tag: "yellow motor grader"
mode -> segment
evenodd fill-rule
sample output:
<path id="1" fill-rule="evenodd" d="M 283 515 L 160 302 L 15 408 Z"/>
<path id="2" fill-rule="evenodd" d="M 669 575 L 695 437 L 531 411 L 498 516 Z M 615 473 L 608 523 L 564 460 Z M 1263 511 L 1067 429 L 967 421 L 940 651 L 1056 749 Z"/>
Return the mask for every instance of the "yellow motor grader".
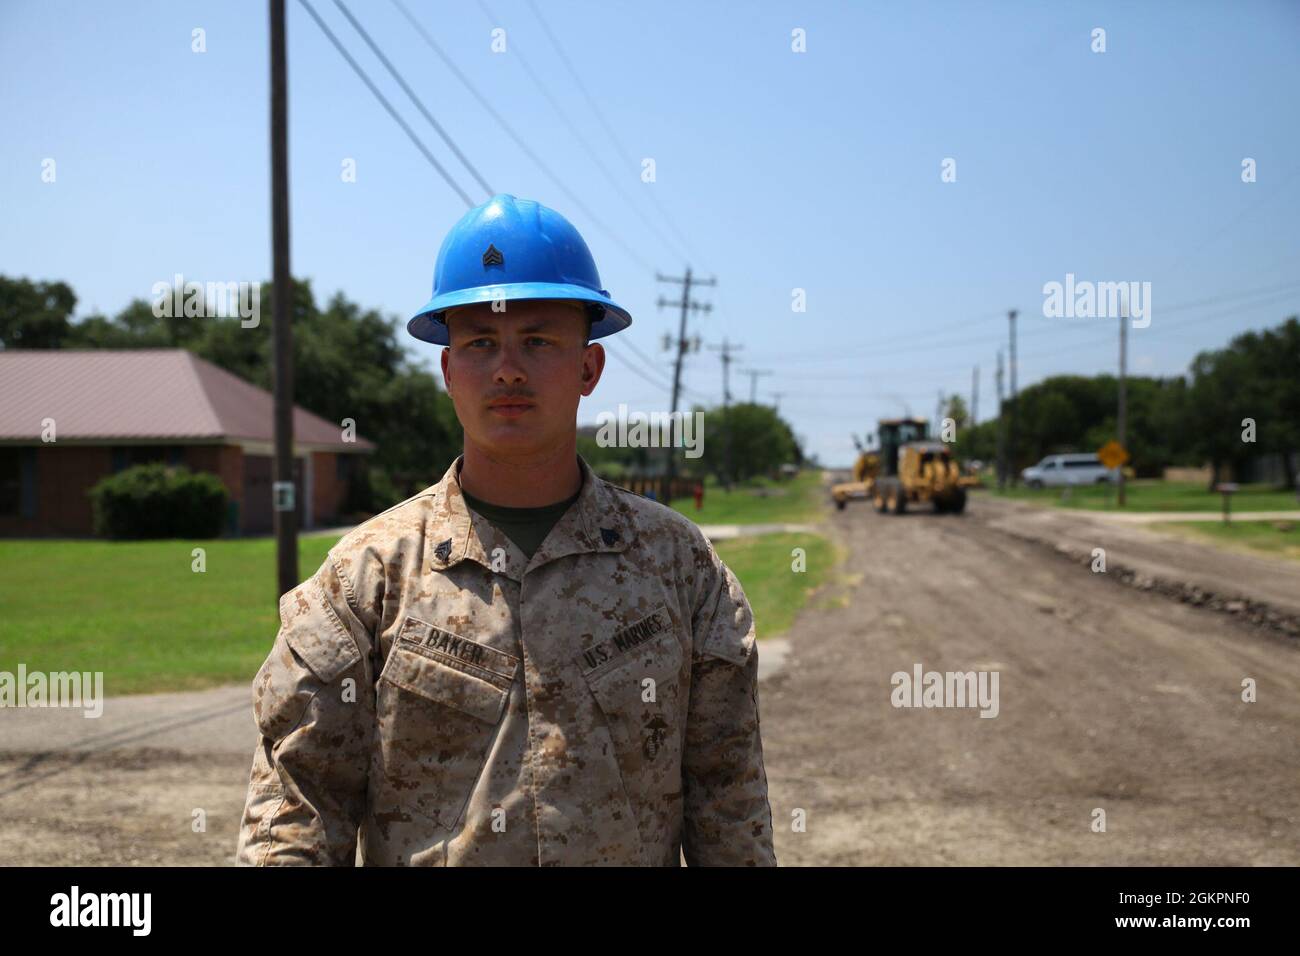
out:
<path id="1" fill-rule="evenodd" d="M 854 482 L 834 485 L 830 491 L 838 509 L 843 509 L 850 497 L 869 497 L 879 512 L 904 513 L 910 504 L 931 503 L 936 512 L 962 513 L 966 503 L 967 489 L 980 483 L 976 477 L 964 475 L 948 444 L 927 439 L 928 421 L 921 418 L 881 419 L 878 424 L 879 451 L 874 452 L 863 450 L 854 466 Z"/>
<path id="2" fill-rule="evenodd" d="M 832 486 L 831 495 L 837 509 L 843 510 L 850 498 L 869 498 L 871 486 L 879 472 L 880 464 L 879 456 L 876 452 L 864 449 L 854 438 L 860 452 L 853 466 L 853 481 L 841 483 Z"/>

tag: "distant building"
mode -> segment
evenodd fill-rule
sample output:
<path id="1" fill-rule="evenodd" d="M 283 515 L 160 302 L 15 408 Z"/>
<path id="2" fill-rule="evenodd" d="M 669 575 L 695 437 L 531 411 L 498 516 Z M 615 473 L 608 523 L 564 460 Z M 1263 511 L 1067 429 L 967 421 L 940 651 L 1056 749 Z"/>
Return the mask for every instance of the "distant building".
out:
<path id="1" fill-rule="evenodd" d="M 273 396 L 265 391 L 183 349 L 134 350 L 0 350 L 0 536 L 92 535 L 90 488 L 102 478 L 137 463 L 162 461 L 216 474 L 230 493 L 227 534 L 268 533 L 272 528 Z M 293 417 L 296 495 L 300 527 L 311 528 L 336 523 L 347 494 L 355 461 L 376 446 L 358 435 L 355 442 L 343 442 L 342 427 L 295 406 Z M 55 441 L 45 440 L 51 423 Z"/>

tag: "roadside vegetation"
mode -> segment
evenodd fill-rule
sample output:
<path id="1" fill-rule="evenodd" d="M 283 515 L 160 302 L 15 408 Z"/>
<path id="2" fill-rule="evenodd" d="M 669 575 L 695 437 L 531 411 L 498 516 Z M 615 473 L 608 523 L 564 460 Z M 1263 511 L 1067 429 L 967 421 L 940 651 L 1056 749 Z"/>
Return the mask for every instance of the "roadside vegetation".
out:
<path id="1" fill-rule="evenodd" d="M 1222 494 L 1208 491 L 1203 484 L 1191 482 L 1168 482 L 1155 479 L 1139 479 L 1126 482 L 1126 512 L 1220 512 L 1223 506 Z M 1113 485 L 1090 485 L 1066 489 L 1058 488 L 1031 489 L 1023 485 L 998 491 L 992 478 L 988 477 L 985 482 L 992 486 L 989 490 L 992 495 L 1043 505 L 1090 510 L 1119 510 Z M 1300 502 L 1295 493 L 1277 489 L 1267 484 L 1242 485 L 1231 497 L 1231 512 L 1300 510 Z"/>

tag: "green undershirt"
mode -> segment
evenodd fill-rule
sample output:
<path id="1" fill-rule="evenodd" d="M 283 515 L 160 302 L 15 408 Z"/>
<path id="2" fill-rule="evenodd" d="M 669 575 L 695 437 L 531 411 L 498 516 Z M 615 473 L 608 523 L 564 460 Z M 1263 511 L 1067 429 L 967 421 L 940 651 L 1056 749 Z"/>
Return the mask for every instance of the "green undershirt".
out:
<path id="1" fill-rule="evenodd" d="M 477 499 L 462 490 L 462 495 L 467 506 L 486 519 L 515 543 L 529 560 L 555 525 L 577 500 L 581 493 L 581 486 L 579 491 L 566 500 L 545 506 L 528 508 L 505 507 Z"/>

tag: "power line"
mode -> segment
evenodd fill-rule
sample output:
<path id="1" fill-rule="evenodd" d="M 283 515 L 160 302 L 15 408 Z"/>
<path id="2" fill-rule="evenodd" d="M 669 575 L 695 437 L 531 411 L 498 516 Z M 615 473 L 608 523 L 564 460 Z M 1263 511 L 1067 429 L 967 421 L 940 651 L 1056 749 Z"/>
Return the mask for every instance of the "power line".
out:
<path id="1" fill-rule="evenodd" d="M 620 345 L 629 349 L 640 359 L 642 363 L 652 370 L 657 374 L 666 374 L 666 370 L 661 370 L 659 365 L 650 357 L 643 352 L 630 341 L 621 341 Z"/>
<path id="2" fill-rule="evenodd" d="M 837 346 L 835 350 L 838 355 L 858 349 L 875 351 L 880 345 L 888 345 L 898 342 L 916 342 L 915 333 L 889 337 L 869 343 L 848 344 L 844 347 Z M 1004 313 L 999 311 L 987 313 L 973 318 L 964 319 L 927 329 L 923 334 L 933 334 L 955 328 L 968 326 L 986 320 L 1003 317 Z M 812 352 L 759 353 L 761 357 L 765 360 L 780 358 L 782 361 L 797 360 L 801 358 L 818 359 L 826 358 L 825 349 Z"/>
<path id="3" fill-rule="evenodd" d="M 969 369 L 969 363 L 958 363 L 944 366 L 912 366 L 878 369 L 864 368 L 860 370 L 840 372 L 833 369 L 826 372 L 806 371 L 781 373 L 782 380 L 794 381 L 843 382 L 867 381 L 894 375 L 906 376 L 955 374 Z M 1257 301 L 1236 304 L 1232 307 L 1205 315 L 1173 322 L 1153 324 L 1146 333 L 1175 331 L 1235 314 L 1243 308 L 1257 308 L 1288 297 L 1294 292 L 1284 289 Z M 1090 331 L 1099 337 L 1094 341 L 1069 343 L 1070 349 L 1104 344 L 1113 332 L 1108 326 L 1069 327 L 1069 332 Z M 1051 348 L 1020 354 L 1021 361 L 1061 354 L 1061 345 Z M 1185 304 L 1162 311 L 1167 312 L 1203 306 L 1209 299 L 1201 302 Z M 1042 328 L 1026 331 L 1018 330 L 1018 338 L 1045 332 Z M 1047 329 L 1046 331 L 1065 331 L 1065 329 Z M 1223 301 L 1226 297 L 1219 297 L 1216 301 Z"/>
<path id="4" fill-rule="evenodd" d="M 1250 308 L 1265 304 L 1264 300 L 1258 302 L 1248 301 L 1263 296 L 1266 300 L 1290 294 L 1300 288 L 1300 281 L 1293 280 L 1281 285 L 1232 293 L 1193 302 L 1181 303 L 1160 309 L 1162 316 L 1201 308 L 1207 305 L 1225 301 L 1240 300 L 1234 308 Z M 912 344 L 886 349 L 862 346 L 871 356 L 890 355 L 921 350 L 930 351 L 984 344 L 993 344 L 1002 337 L 1000 333 L 990 333 L 979 337 L 937 341 L 913 338 Z M 1045 318 L 1051 324 L 1038 326 L 1019 333 L 1020 336 L 1032 336 L 1068 334 L 1087 332 L 1100 336 L 1098 340 L 1109 337 L 1110 331 L 1095 324 L 1090 320 L 1078 320 L 1079 324 L 1063 324 L 1066 320 Z M 834 356 L 828 356 L 824 350 L 816 354 L 818 362 L 856 359 L 853 350 L 836 347 Z M 1194 319 L 1173 323 L 1160 323 L 1160 329 L 1179 328 L 1202 320 Z M 799 362 L 800 357 L 796 354 L 771 356 L 787 362 Z"/>
<path id="5" fill-rule="evenodd" d="M 610 355 L 617 359 L 632 372 L 645 381 L 664 391 L 669 390 L 670 386 L 665 382 L 655 380 L 638 366 L 629 361 L 620 351 L 613 349 L 606 345 L 605 348 L 606 354 Z"/>
<path id="6" fill-rule="evenodd" d="M 1190 257 L 1199 252 L 1233 228 L 1264 205 L 1276 203 L 1279 198 L 1295 186 L 1300 169 L 1299 165 L 1288 172 L 1284 178 L 1284 183 L 1279 193 L 1272 195 L 1267 193 L 1214 231 L 1194 248 L 1177 256 L 1168 268 L 1169 272 Z"/>
<path id="7" fill-rule="evenodd" d="M 529 158 L 595 227 L 610 239 L 634 261 L 648 272 L 654 271 L 654 267 L 626 243 L 618 232 L 606 225 L 558 176 L 511 126 L 501 114 L 449 57 L 400 0 L 391 0 L 421 38 L 435 53 L 474 97 L 488 114 Z"/>
<path id="8" fill-rule="evenodd" d="M 517 41 L 512 41 L 514 58 L 523 68 L 539 91 L 547 100 L 589 157 L 596 165 L 611 185 L 648 228 L 652 230 L 666 245 L 671 245 L 661 231 L 646 217 L 638 206 L 630 200 L 615 177 L 610 172 L 597 151 L 588 141 L 582 131 L 570 118 L 548 88 L 540 75 L 535 71 L 519 49 Z M 483 0 L 478 0 L 478 5 L 485 16 L 494 26 L 500 22 Z"/>
<path id="9" fill-rule="evenodd" d="M 624 145 L 589 91 L 542 14 L 534 0 L 529 0 L 529 4 L 554 49 L 587 102 L 621 159 L 625 161 L 633 155 Z M 652 202 L 687 254 L 688 259 L 699 260 L 690 243 L 680 231 L 659 202 L 654 190 L 650 190 L 648 194 Z"/>
<path id="10" fill-rule="evenodd" d="M 398 124 L 428 161 L 465 203 L 469 207 L 473 207 L 474 203 L 432 154 L 371 80 L 317 13 L 308 0 L 298 0 L 341 55 L 394 120 Z"/>
<path id="11" fill-rule="evenodd" d="M 490 198 L 495 192 L 434 117 L 354 16 L 341 0 L 334 0 L 335 4 L 425 118 L 434 128 L 446 144 L 473 176 Z"/>

